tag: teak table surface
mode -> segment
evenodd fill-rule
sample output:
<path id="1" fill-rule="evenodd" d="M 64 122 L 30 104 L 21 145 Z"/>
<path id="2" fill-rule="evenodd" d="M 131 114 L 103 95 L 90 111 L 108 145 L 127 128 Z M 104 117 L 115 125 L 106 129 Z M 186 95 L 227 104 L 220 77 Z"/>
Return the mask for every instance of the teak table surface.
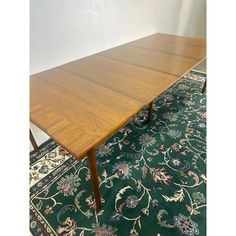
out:
<path id="1" fill-rule="evenodd" d="M 92 157 L 96 161 L 94 149 L 100 144 L 111 136 L 122 127 L 129 122 L 130 118 L 171 86 L 183 75 L 206 57 L 206 41 L 202 39 L 190 38 L 158 33 L 96 54 L 95 54 L 31 76 L 30 85 L 30 120 L 70 153 L 77 159 L 83 159 L 87 154 Z M 95 168 L 96 173 L 96 162 L 90 163 L 90 169 Z M 91 181 L 96 182 L 96 177 Z"/>
<path id="2" fill-rule="evenodd" d="M 97 146 L 129 121 L 131 117 L 139 111 L 146 105 L 166 90 L 184 74 L 201 60 L 205 58 L 205 40 L 161 34 L 155 34 L 139 40 L 102 52 L 93 55 L 31 76 L 30 85 L 30 118 L 32 122 L 44 131 L 69 152 L 80 160 L 88 150 Z"/>

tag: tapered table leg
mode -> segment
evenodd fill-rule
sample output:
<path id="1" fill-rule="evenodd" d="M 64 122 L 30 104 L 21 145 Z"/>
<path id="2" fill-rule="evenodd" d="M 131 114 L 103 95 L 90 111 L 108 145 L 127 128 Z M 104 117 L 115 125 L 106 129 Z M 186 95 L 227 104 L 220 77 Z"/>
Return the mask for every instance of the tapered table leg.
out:
<path id="1" fill-rule="evenodd" d="M 93 187 L 94 195 L 95 195 L 96 209 L 97 213 L 102 209 L 101 204 L 101 199 L 99 187 L 98 173 L 97 171 L 96 156 L 95 149 L 90 149 L 92 150 L 89 150 L 87 154 L 88 154 L 88 158 L 90 171 L 91 179 Z"/>
<path id="2" fill-rule="evenodd" d="M 204 85 L 202 91 L 202 93 L 205 93 L 206 89 L 206 81 L 205 79 Z"/>
<path id="3" fill-rule="evenodd" d="M 152 113 L 152 111 L 153 101 L 149 103 L 148 114 L 146 122 L 147 122 L 147 123 L 151 121 Z"/>
<path id="4" fill-rule="evenodd" d="M 38 151 L 39 149 L 37 144 L 31 131 L 32 130 L 28 130 L 30 131 L 30 141 L 34 149 L 34 150 Z"/>

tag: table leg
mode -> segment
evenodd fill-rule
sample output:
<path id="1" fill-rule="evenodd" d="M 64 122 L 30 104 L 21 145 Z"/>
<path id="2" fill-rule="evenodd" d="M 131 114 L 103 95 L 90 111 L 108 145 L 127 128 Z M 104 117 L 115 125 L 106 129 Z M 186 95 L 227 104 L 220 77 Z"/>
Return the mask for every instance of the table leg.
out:
<path id="1" fill-rule="evenodd" d="M 32 130 L 28 130 L 30 131 L 30 141 L 34 149 L 34 150 L 38 151 L 39 149 L 37 144 L 31 131 Z"/>
<path id="2" fill-rule="evenodd" d="M 101 199 L 99 187 L 98 173 L 97 171 L 96 156 L 95 149 L 90 149 L 92 150 L 89 150 L 87 154 L 88 154 L 88 158 L 90 171 L 91 179 L 93 187 L 94 195 L 95 195 L 96 209 L 97 213 L 102 209 L 101 204 Z"/>
<path id="3" fill-rule="evenodd" d="M 152 115 L 152 113 L 153 101 L 149 103 L 148 112 L 147 120 L 146 121 L 147 123 L 150 122 Z"/>
<path id="4" fill-rule="evenodd" d="M 202 91 L 202 93 L 205 93 L 206 89 L 206 81 L 205 79 L 204 85 Z"/>

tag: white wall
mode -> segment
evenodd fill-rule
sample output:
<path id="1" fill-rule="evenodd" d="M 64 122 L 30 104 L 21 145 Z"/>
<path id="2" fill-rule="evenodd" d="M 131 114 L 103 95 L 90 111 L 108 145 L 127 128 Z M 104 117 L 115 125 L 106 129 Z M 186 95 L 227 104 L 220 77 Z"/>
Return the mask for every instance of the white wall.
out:
<path id="1" fill-rule="evenodd" d="M 206 0 L 184 0 L 182 4 L 181 10 L 179 16 L 177 31 L 177 35 L 182 35 L 192 37 L 196 37 L 205 38 L 206 36 Z"/>
<path id="2" fill-rule="evenodd" d="M 30 65 L 30 70 L 32 74 L 69 62 L 124 43 L 158 32 L 196 37 L 205 37 L 205 23 L 206 13 L 205 0 L 31 0 L 30 27 L 31 42 L 30 49 L 30 54 L 31 58 Z M 42 143 L 47 137 L 34 127 L 32 128 L 38 142 Z"/>

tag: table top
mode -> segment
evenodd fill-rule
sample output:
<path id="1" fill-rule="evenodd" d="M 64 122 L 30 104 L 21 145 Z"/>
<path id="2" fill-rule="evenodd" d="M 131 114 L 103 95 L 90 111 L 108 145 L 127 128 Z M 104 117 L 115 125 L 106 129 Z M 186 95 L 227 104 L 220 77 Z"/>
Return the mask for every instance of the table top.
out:
<path id="1" fill-rule="evenodd" d="M 45 132 L 53 139 L 78 159 L 82 159 L 90 149 L 96 147 L 111 136 L 123 126 L 128 123 L 131 118 L 146 105 L 170 87 L 184 74 L 205 58 L 206 52 L 206 41 L 202 39 L 191 38 L 162 34 L 158 33 L 96 54 L 95 54 L 31 76 L 30 85 L 30 120 Z"/>

